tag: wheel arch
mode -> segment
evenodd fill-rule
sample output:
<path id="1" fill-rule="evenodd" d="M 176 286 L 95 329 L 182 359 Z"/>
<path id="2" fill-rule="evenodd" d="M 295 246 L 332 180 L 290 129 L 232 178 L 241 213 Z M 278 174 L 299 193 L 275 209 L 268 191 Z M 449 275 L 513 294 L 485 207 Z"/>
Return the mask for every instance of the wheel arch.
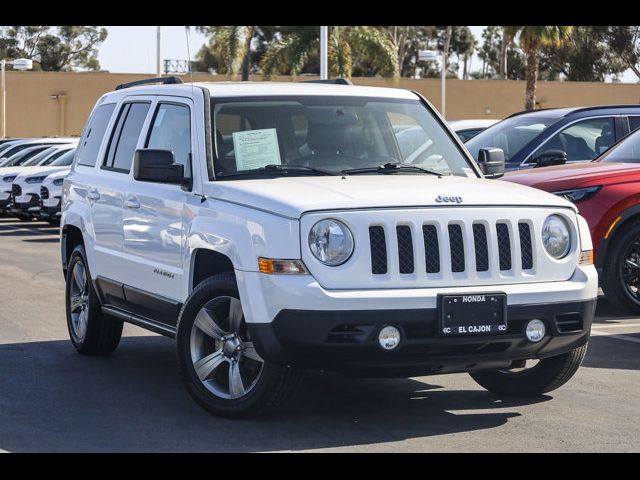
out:
<path id="1" fill-rule="evenodd" d="M 209 248 L 197 248 L 192 251 L 191 258 L 189 289 L 190 293 L 199 284 L 206 279 L 218 274 L 229 272 L 234 273 L 235 269 L 231 258 L 223 253 Z"/>
<path id="2" fill-rule="evenodd" d="M 615 218 L 621 217 L 614 225 L 610 232 L 601 240 L 596 258 L 596 267 L 599 273 L 601 273 L 608 262 L 606 261 L 609 253 L 610 248 L 613 243 L 619 234 L 625 230 L 629 225 L 640 220 L 640 204 L 626 209 L 617 216 Z"/>

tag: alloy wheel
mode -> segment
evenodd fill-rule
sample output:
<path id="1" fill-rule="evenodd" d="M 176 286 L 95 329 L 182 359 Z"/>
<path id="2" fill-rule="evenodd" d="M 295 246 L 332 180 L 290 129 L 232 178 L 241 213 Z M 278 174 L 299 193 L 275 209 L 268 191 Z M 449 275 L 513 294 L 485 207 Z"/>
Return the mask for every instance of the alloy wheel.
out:
<path id="1" fill-rule="evenodd" d="M 199 311 L 192 326 L 190 338 L 190 348 L 191 358 L 195 372 L 205 388 L 218 397 L 226 399 L 236 399 L 244 397 L 255 387 L 262 373 L 264 362 L 256 351 L 247 331 L 240 300 L 229 296 L 221 296 L 208 301 Z"/>

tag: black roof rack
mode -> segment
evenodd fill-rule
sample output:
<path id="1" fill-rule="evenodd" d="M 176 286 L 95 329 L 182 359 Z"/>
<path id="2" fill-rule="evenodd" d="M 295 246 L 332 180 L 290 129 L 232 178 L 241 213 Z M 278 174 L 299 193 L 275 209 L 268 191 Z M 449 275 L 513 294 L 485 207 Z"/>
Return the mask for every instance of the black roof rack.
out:
<path id="1" fill-rule="evenodd" d="M 640 104 L 617 104 L 613 105 L 598 105 L 583 107 L 578 107 L 571 111 L 567 115 L 572 113 L 581 112 L 599 109 L 617 109 L 632 108 L 636 108 L 640 107 Z"/>
<path id="2" fill-rule="evenodd" d="M 514 113 L 504 118 L 509 118 L 517 116 L 528 113 L 543 111 L 550 110 L 556 110 L 559 108 L 563 108 L 561 107 L 551 107 L 547 108 L 543 108 L 532 110 L 525 110 L 517 112 Z"/>
<path id="3" fill-rule="evenodd" d="M 116 86 L 115 90 L 118 90 L 132 87 L 140 85 L 152 84 L 159 83 L 164 85 L 169 84 L 182 84 L 183 82 L 181 78 L 176 76 L 167 76 L 169 77 L 164 77 L 145 79 L 135 81 L 122 84 Z"/>
<path id="4" fill-rule="evenodd" d="M 336 78 L 338 79 L 318 80 L 306 80 L 301 83 L 317 83 L 328 84 L 349 85 L 353 85 L 353 84 L 350 80 L 343 78 Z"/>

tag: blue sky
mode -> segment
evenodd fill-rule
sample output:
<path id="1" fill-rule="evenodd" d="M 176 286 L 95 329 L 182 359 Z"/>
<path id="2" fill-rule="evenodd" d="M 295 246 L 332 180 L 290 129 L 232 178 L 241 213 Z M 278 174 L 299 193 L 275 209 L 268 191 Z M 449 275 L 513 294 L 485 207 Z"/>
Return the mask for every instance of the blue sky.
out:
<path id="1" fill-rule="evenodd" d="M 156 26 L 110 26 L 108 39 L 100 46 L 99 55 L 99 60 L 103 69 L 116 73 L 155 73 L 156 65 Z M 187 37 L 184 26 L 162 26 L 162 59 L 187 59 Z M 206 37 L 191 28 L 189 35 L 190 52 L 192 60 L 199 49 L 206 41 Z M 622 82 L 637 82 L 638 80 L 630 69 L 623 75 Z M 478 70 L 481 66 L 481 61 L 475 54 L 471 60 L 470 71 Z M 481 34 L 485 26 L 469 26 L 480 44 Z"/>

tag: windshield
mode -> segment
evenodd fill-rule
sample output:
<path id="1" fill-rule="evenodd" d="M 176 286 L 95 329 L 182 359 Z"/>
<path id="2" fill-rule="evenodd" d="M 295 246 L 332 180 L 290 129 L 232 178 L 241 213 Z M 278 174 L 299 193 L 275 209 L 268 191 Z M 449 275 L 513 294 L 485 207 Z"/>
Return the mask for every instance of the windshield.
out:
<path id="1" fill-rule="evenodd" d="M 477 161 L 480 148 L 500 148 L 504 151 L 505 161 L 510 161 L 519 151 L 540 134 L 550 125 L 556 122 L 558 118 L 544 117 L 540 117 L 536 115 L 523 115 L 505 119 L 481 132 L 469 140 L 465 145 Z"/>
<path id="2" fill-rule="evenodd" d="M 215 171 L 217 179 L 242 178 L 260 171 L 268 170 L 270 175 L 293 174 L 297 175 L 349 173 L 356 169 L 367 169 L 366 173 L 376 174 L 378 167 L 387 164 L 398 164 L 414 168 L 397 168 L 392 171 L 404 174 L 424 174 L 423 168 L 438 174 L 477 177 L 475 171 L 461 151 L 440 124 L 419 101 L 375 98 L 336 96 L 332 97 L 321 96 L 228 99 L 212 101 L 212 122 L 214 127 Z"/>
<path id="3" fill-rule="evenodd" d="M 640 130 L 636 130 L 622 141 L 596 159 L 595 161 L 604 162 L 640 163 Z"/>
<path id="4" fill-rule="evenodd" d="M 39 165 L 43 161 L 49 157 L 55 150 L 54 148 L 47 148 L 32 157 L 28 160 L 24 162 L 22 166 L 32 166 Z"/>
<path id="5" fill-rule="evenodd" d="M 40 162 L 38 165 L 41 166 L 46 166 L 51 164 L 66 153 L 70 151 L 69 149 L 58 149 L 58 150 L 51 154 L 51 152 L 49 155 L 45 160 Z"/>
<path id="6" fill-rule="evenodd" d="M 5 166 L 21 166 L 25 164 L 29 160 L 42 151 L 42 150 L 48 148 L 43 146 L 44 147 L 33 147 L 17 153 L 11 157 L 9 159 Z"/>
<path id="7" fill-rule="evenodd" d="M 73 163 L 74 155 L 76 150 L 75 148 L 70 150 L 66 150 L 62 155 L 50 164 L 50 166 L 69 166 Z"/>

